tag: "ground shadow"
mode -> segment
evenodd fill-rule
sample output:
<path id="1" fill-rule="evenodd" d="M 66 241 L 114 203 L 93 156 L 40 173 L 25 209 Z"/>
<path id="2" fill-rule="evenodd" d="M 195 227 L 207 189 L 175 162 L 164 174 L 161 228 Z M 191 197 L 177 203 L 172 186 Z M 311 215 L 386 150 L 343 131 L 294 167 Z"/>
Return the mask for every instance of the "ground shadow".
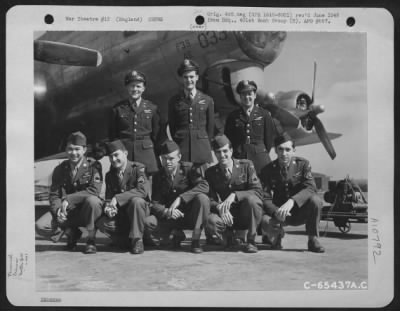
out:
<path id="1" fill-rule="evenodd" d="M 369 238 L 367 234 L 348 233 L 334 232 L 324 232 L 320 231 L 320 237 L 329 238 L 333 238 L 345 240 L 358 239 L 362 239 Z M 298 230 L 300 231 L 294 231 L 286 232 L 287 235 L 302 235 L 306 236 L 306 232 Z"/>

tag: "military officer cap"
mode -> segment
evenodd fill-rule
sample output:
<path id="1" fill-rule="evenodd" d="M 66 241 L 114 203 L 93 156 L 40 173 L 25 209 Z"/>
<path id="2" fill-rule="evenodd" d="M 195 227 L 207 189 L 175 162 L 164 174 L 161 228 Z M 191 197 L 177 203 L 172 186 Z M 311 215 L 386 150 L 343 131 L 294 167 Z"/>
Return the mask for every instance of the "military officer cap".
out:
<path id="1" fill-rule="evenodd" d="M 250 80 L 243 80 L 239 82 L 236 88 L 236 92 L 239 94 L 246 91 L 254 91 L 254 93 L 257 89 L 257 86 L 255 82 Z"/>
<path id="2" fill-rule="evenodd" d="M 107 144 L 107 154 L 109 155 L 113 153 L 118 150 L 126 151 L 126 147 L 125 146 L 122 142 L 121 140 L 116 140 Z"/>
<path id="3" fill-rule="evenodd" d="M 125 86 L 134 81 L 141 82 L 143 82 L 145 86 L 146 84 L 146 79 L 145 75 L 142 72 L 135 70 L 132 71 L 126 74 L 125 79 Z"/>
<path id="4" fill-rule="evenodd" d="M 86 136 L 82 133 L 82 132 L 78 131 L 70 134 L 67 139 L 67 144 L 70 144 L 82 146 L 86 146 L 87 144 Z"/>
<path id="5" fill-rule="evenodd" d="M 161 145 L 160 154 L 163 155 L 169 154 L 177 150 L 179 150 L 179 146 L 173 141 L 171 140 L 167 140 Z"/>
<path id="6" fill-rule="evenodd" d="M 227 144 L 231 145 L 231 143 L 229 139 L 224 135 L 216 135 L 214 139 L 211 144 L 213 149 L 216 150 L 221 148 L 227 145 Z"/>
<path id="7" fill-rule="evenodd" d="M 288 141 L 291 141 L 293 144 L 293 148 L 295 147 L 295 143 L 294 141 L 288 133 L 284 132 L 283 132 L 275 138 L 274 143 L 275 147 L 276 147 Z"/>
<path id="8" fill-rule="evenodd" d="M 184 60 L 179 67 L 177 71 L 178 75 L 181 76 L 186 72 L 192 71 L 196 71 L 197 74 L 199 70 L 199 66 L 195 61 L 188 59 L 184 59 Z"/>

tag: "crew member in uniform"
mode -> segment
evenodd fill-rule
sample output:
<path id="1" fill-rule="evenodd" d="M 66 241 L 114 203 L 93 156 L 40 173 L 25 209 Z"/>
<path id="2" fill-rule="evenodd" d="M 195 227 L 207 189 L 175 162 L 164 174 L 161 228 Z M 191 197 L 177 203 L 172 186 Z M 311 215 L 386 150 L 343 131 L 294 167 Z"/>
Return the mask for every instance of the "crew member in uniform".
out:
<path id="1" fill-rule="evenodd" d="M 67 139 L 66 151 L 68 159 L 64 161 L 55 168 L 52 175 L 52 181 L 49 195 L 50 211 L 44 214 L 36 223 L 36 232 L 41 235 L 50 238 L 54 241 L 64 232 L 68 236 L 66 249 L 71 251 L 76 249 L 76 245 L 82 233 L 78 227 L 86 227 L 88 234 L 85 251 L 86 254 L 96 253 L 95 239 L 96 235 L 95 221 L 102 215 L 102 201 L 99 196 L 103 182 L 101 164 L 93 159 L 86 158 L 85 154 L 87 150 L 86 143 L 86 138 L 84 134 L 80 132 L 74 132 Z"/>
<path id="2" fill-rule="evenodd" d="M 273 145 L 273 141 L 275 134 L 275 129 L 274 124 L 269 112 L 255 104 L 257 86 L 254 81 L 242 80 L 237 84 L 236 91 L 240 96 L 240 102 L 241 108 L 233 111 L 228 115 L 225 126 L 225 135 L 231 140 L 233 147 L 233 157 L 240 159 L 247 159 L 252 160 L 258 175 L 262 168 L 271 161 L 269 153 Z"/>
<path id="3" fill-rule="evenodd" d="M 191 251 L 194 253 L 201 253 L 200 236 L 208 216 L 210 206 L 208 195 L 209 188 L 207 182 L 203 179 L 199 168 L 188 162 L 181 161 L 182 156 L 178 145 L 172 141 L 166 141 L 161 147 L 161 158 L 162 168 L 154 175 L 153 182 L 153 208 L 152 212 L 159 218 L 159 229 L 163 244 L 167 244 L 171 232 L 173 236 L 172 242 L 174 248 L 179 248 L 181 242 L 186 238 L 183 229 L 188 229 L 193 230 L 192 236 Z"/>
<path id="4" fill-rule="evenodd" d="M 125 75 L 125 87 L 130 97 L 118 103 L 112 109 L 110 124 L 110 141 L 120 139 L 124 144 L 128 151 L 128 160 L 143 163 L 146 167 L 148 175 L 155 173 L 158 169 L 158 165 L 155 154 L 154 147 L 158 140 L 160 129 L 160 119 L 158 107 L 150 101 L 142 98 L 142 95 L 146 88 L 146 78 L 144 74 L 138 71 L 134 70 Z"/>
<path id="5" fill-rule="evenodd" d="M 262 230 L 264 234 L 263 241 L 272 244 L 272 247 L 278 249 L 282 248 L 281 239 L 283 236 L 283 230 L 282 226 L 287 225 L 297 226 L 305 224 L 308 237 L 308 249 L 313 252 L 323 253 L 324 249 L 318 241 L 319 233 L 319 223 L 322 206 L 322 201 L 317 194 L 316 186 L 311 171 L 310 163 L 306 159 L 295 156 L 295 142 L 286 132 L 275 138 L 275 149 L 278 156 L 276 160 L 270 163 L 262 170 L 260 178 L 265 189 L 265 193 L 263 202 L 264 206 L 265 214 L 262 219 Z"/>
<path id="6" fill-rule="evenodd" d="M 212 163 L 212 158 L 210 142 L 214 135 L 214 104 L 213 99 L 195 88 L 199 77 L 199 67 L 193 60 L 185 59 L 179 67 L 177 71 L 182 80 L 183 87 L 183 91 L 172 97 L 169 101 L 168 123 L 171 136 L 174 141 L 179 145 L 181 152 L 183 161 L 188 161 L 197 164 Z"/>
<path id="7" fill-rule="evenodd" d="M 205 175 L 210 188 L 211 212 L 207 222 L 207 227 L 210 233 L 215 234 L 220 237 L 226 230 L 226 234 L 228 247 L 233 245 L 235 241 L 244 246 L 244 251 L 250 253 L 254 253 L 258 251 L 255 241 L 257 233 L 257 228 L 261 221 L 262 213 L 262 205 L 261 196 L 262 190 L 261 185 L 252 162 L 246 159 L 239 160 L 232 158 L 233 151 L 230 140 L 224 135 L 218 135 L 213 142 L 213 149 L 219 163 L 207 169 Z M 242 241 L 237 239 L 233 239 L 233 230 L 247 230 L 247 245 Z"/>
<path id="8" fill-rule="evenodd" d="M 113 240 L 116 244 L 123 243 L 129 239 L 129 245 L 131 253 L 136 254 L 142 254 L 144 251 L 144 238 L 150 237 L 151 233 L 157 226 L 157 221 L 155 217 L 150 215 L 151 206 L 149 196 L 149 184 L 145 172 L 145 166 L 141 163 L 129 161 L 127 157 L 128 153 L 124 145 L 119 139 L 108 144 L 107 149 L 111 164 L 110 170 L 106 175 L 106 203 L 104 207 L 104 215 L 97 223 L 98 228 Z"/>

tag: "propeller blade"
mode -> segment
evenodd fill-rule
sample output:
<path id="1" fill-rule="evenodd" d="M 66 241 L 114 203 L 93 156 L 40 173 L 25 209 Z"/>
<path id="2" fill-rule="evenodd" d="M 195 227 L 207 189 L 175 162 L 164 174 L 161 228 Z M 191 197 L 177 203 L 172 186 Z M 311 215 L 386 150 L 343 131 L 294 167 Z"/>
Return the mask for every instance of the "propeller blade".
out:
<path id="1" fill-rule="evenodd" d="M 321 142 L 330 156 L 332 160 L 336 157 L 336 153 L 332 144 L 324 127 L 322 123 L 319 118 L 315 116 L 315 117 L 312 118 L 314 125 L 314 127 L 321 141 Z"/>
<path id="2" fill-rule="evenodd" d="M 311 104 L 315 103 L 314 102 L 315 86 L 316 80 L 316 76 L 317 64 L 315 60 L 314 62 L 314 71 L 312 85 L 312 91 Z"/>
<path id="3" fill-rule="evenodd" d="M 98 51 L 74 45 L 63 43 L 50 41 L 36 40 L 34 43 L 34 58 L 35 60 L 49 63 L 62 65 L 83 66 L 90 66 L 94 67 L 100 65 L 102 61 L 102 56 Z"/>
<path id="4" fill-rule="evenodd" d="M 263 106 L 264 107 L 270 112 L 272 117 L 280 121 L 281 125 L 285 127 L 296 128 L 299 126 L 299 122 L 300 122 L 299 118 L 290 112 L 282 108 L 275 104 L 271 103 L 268 103 Z"/>

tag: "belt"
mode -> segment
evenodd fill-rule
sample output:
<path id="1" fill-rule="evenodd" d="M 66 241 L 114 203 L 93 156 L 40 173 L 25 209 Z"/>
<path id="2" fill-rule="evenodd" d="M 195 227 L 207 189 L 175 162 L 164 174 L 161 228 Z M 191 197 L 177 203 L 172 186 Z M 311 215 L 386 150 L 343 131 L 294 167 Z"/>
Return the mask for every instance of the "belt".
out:
<path id="1" fill-rule="evenodd" d="M 264 145 L 264 142 L 262 141 L 254 141 L 253 139 L 253 142 L 250 138 L 246 138 L 245 144 L 248 145 L 260 145 L 260 144 Z"/>
<path id="2" fill-rule="evenodd" d="M 150 139 L 150 136 L 134 136 L 133 139 L 136 140 L 143 140 Z"/>

